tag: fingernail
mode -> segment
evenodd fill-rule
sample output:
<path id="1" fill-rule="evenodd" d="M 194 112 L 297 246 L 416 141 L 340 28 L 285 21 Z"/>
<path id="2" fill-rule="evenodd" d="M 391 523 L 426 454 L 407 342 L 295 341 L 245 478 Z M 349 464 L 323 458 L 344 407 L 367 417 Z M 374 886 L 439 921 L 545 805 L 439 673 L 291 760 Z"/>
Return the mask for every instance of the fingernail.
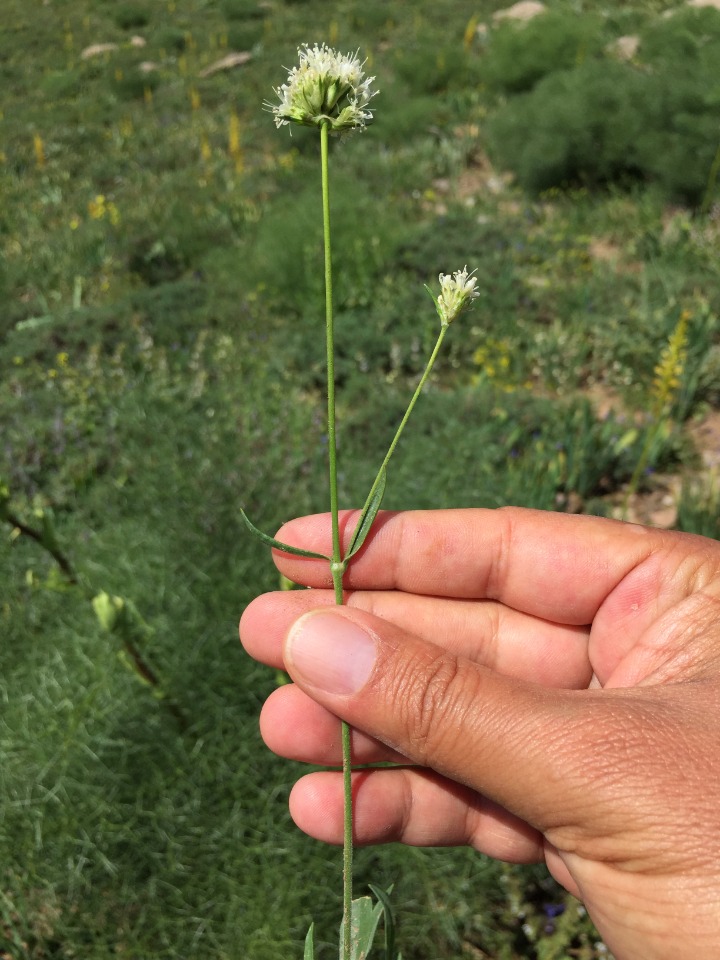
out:
<path id="1" fill-rule="evenodd" d="M 326 692 L 342 695 L 354 694 L 363 687 L 371 675 L 376 659 L 376 644 L 372 636 L 355 623 L 340 615 L 324 612 L 304 614 L 291 628 L 285 643 L 285 663 L 293 677 Z"/>

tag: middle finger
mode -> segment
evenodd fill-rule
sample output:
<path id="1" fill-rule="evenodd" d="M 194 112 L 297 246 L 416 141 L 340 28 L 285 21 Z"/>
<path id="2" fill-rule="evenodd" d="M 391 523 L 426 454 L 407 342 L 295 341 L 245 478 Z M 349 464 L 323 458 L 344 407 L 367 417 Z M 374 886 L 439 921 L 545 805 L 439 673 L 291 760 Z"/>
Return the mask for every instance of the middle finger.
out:
<path id="1" fill-rule="evenodd" d="M 455 655 L 464 657 L 507 676 L 557 688 L 586 688 L 591 679 L 592 671 L 588 658 L 588 628 L 554 623 L 514 610 L 494 601 L 462 600 L 412 595 L 396 591 L 355 591 L 346 595 L 346 604 L 387 620 L 422 639 L 438 644 Z M 335 604 L 333 591 L 312 589 L 298 591 L 269 593 L 257 598 L 248 606 L 241 621 L 241 638 L 246 649 L 254 658 L 277 668 L 282 668 L 282 643 L 292 623 L 309 610 Z"/>

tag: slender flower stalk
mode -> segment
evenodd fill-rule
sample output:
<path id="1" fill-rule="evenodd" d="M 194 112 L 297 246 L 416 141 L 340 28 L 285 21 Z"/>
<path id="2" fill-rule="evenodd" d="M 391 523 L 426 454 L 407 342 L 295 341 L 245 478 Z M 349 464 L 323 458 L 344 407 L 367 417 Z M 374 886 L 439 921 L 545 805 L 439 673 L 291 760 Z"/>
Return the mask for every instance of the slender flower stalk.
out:
<path id="1" fill-rule="evenodd" d="M 407 409 L 398 427 L 376 476 L 369 493 L 363 510 L 367 509 L 383 480 L 387 466 L 393 454 L 418 399 L 430 374 L 441 348 L 443 341 L 448 329 L 448 324 L 442 326 L 434 347 L 421 378 L 417 386 Z"/>
<path id="2" fill-rule="evenodd" d="M 338 578 L 335 567 L 342 562 L 338 515 L 336 419 L 335 410 L 334 337 L 332 262 L 330 220 L 328 144 L 330 123 L 325 121 L 320 127 L 321 145 L 321 174 L 323 221 L 325 292 L 326 362 L 327 368 L 327 420 L 330 505 L 332 521 L 332 561 L 336 603 L 342 604 L 342 570 Z"/>
<path id="3" fill-rule="evenodd" d="M 335 396 L 334 324 L 329 172 L 329 134 L 363 129 L 373 118 L 368 106 L 375 93 L 372 89 L 373 78 L 364 78 L 363 65 L 356 54 L 339 54 L 324 44 L 299 48 L 299 65 L 290 70 L 286 83 L 275 89 L 279 103 L 266 105 L 273 114 L 278 128 L 293 123 L 318 128 L 320 136 L 322 207 L 324 249 L 328 464 L 330 499 L 332 554 L 328 556 L 283 543 L 259 531 L 242 511 L 243 520 L 251 531 L 268 545 L 292 554 L 329 561 L 336 604 L 343 604 L 343 576 L 351 559 L 363 545 L 380 507 L 385 486 L 386 468 L 435 362 L 450 324 L 470 305 L 477 295 L 475 277 L 465 268 L 450 275 L 440 274 L 440 294 L 436 298 L 431 292 L 441 323 L 441 328 L 433 351 L 381 466 L 344 555 L 340 541 Z M 384 910 L 387 942 L 391 942 L 392 917 L 386 893 L 372 888 L 380 904 L 368 915 L 362 908 L 365 898 L 353 902 L 353 831 L 351 733 L 349 725 L 342 721 L 341 729 L 344 806 L 343 877 L 343 918 L 341 931 L 340 960 L 366 957 L 371 946 L 378 917 L 376 910 Z M 305 959 L 314 957 L 312 926 L 305 943 Z M 395 960 L 394 951 L 388 946 L 388 960 Z M 359 905 L 355 916 L 352 908 Z"/>
<path id="4" fill-rule="evenodd" d="M 324 44 L 301 47 L 298 51 L 300 64 L 290 71 L 286 83 L 274 90 L 280 102 L 269 106 L 279 128 L 292 122 L 319 128 L 320 134 L 324 254 L 327 375 L 327 415 L 328 459 L 332 537 L 331 569 L 336 603 L 343 604 L 343 576 L 347 563 L 342 557 L 338 518 L 337 457 L 335 398 L 333 298 L 329 177 L 329 134 L 363 128 L 373 119 L 368 104 L 375 94 L 371 88 L 373 78 L 364 78 L 363 65 L 356 54 L 341 55 Z M 342 959 L 352 960 L 352 867 L 353 851 L 352 830 L 351 737 L 349 725 L 342 721 L 342 743 L 344 800 Z"/>
<path id="5" fill-rule="evenodd" d="M 391 442 L 368 495 L 363 511 L 367 510 L 384 478 L 386 469 L 418 399 L 433 368 L 449 326 L 463 312 L 469 308 L 478 295 L 476 288 L 477 278 L 473 276 L 474 271 L 469 274 L 466 266 L 460 271 L 456 271 L 453 275 L 439 274 L 441 294 L 436 298 L 431 290 L 427 288 L 434 302 L 441 321 L 441 329 L 431 354 L 406 411 Z"/>
<path id="6" fill-rule="evenodd" d="M 332 536 L 332 555 L 331 568 L 336 604 L 343 605 L 343 575 L 345 568 L 342 556 L 339 529 L 339 515 L 337 473 L 337 454 L 335 400 L 333 297 L 330 217 L 328 143 L 331 123 L 323 120 L 320 127 L 321 147 L 321 172 L 324 246 L 326 345 L 327 365 L 327 423 L 329 480 Z M 352 770 L 350 726 L 341 720 L 342 761 L 344 800 L 343 874 L 343 915 L 342 938 L 343 960 L 350 960 L 351 951 L 352 873 L 353 851 Z"/>

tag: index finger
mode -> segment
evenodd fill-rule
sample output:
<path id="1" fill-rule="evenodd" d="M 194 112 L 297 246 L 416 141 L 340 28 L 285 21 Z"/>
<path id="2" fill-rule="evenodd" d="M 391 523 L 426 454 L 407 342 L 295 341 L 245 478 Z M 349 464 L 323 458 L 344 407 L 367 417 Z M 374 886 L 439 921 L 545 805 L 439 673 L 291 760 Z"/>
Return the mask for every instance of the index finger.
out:
<path id="1" fill-rule="evenodd" d="M 408 593 L 468 599 L 493 599 L 535 616 L 567 624 L 590 624 L 604 599 L 636 567 L 664 545 L 668 536 L 678 538 L 684 536 L 597 517 L 561 514 L 513 507 L 496 509 L 462 509 L 380 513 L 363 548 L 351 561 L 343 583 L 349 589 L 398 590 Z M 279 530 L 278 540 L 316 552 L 331 553 L 330 514 L 319 514 L 290 521 Z M 328 563 L 274 552 L 277 566 L 292 581 L 314 587 L 330 587 L 331 581 Z M 345 548 L 349 542 L 359 513 L 347 510 L 339 518 Z"/>

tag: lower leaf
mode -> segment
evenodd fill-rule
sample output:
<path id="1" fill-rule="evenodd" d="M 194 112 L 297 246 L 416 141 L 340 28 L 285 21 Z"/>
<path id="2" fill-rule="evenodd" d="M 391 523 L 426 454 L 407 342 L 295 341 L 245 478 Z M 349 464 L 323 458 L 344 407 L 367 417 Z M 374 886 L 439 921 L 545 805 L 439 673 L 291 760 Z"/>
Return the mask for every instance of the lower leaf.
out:
<path id="1" fill-rule="evenodd" d="M 240 510 L 243 521 L 250 532 L 267 545 L 293 555 L 316 559 L 321 559 L 330 562 L 331 558 L 323 554 L 306 550 L 283 543 L 259 530 L 249 519 L 244 510 Z"/>
<path id="2" fill-rule="evenodd" d="M 378 923 L 383 911 L 382 903 L 373 905 L 371 897 L 362 897 L 352 901 L 351 922 L 351 960 L 367 960 L 372 946 Z M 340 949 L 339 954 L 340 960 L 344 960 L 343 953 L 343 942 L 344 922 L 340 931 Z"/>
<path id="3" fill-rule="evenodd" d="M 304 956 L 303 960 L 314 960 L 314 941 L 313 936 L 314 928 L 314 924 L 311 924 L 305 939 L 304 952 Z"/>

